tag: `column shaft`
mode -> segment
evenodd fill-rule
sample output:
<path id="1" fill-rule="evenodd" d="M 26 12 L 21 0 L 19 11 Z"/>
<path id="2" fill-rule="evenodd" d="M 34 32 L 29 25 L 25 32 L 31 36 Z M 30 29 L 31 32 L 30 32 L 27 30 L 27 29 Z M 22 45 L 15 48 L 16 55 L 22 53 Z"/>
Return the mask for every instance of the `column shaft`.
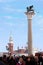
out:
<path id="1" fill-rule="evenodd" d="M 31 55 L 32 53 L 32 19 L 28 19 L 28 54 Z"/>

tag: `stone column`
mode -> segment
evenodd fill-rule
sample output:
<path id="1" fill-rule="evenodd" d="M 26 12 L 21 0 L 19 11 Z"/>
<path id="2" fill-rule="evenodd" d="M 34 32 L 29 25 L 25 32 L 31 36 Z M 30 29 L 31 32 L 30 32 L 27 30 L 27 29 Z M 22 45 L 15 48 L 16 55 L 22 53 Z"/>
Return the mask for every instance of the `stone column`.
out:
<path id="1" fill-rule="evenodd" d="M 30 11 L 32 10 L 29 11 L 24 13 L 27 15 L 28 23 L 28 55 L 31 55 L 32 53 L 32 18 L 34 14 L 34 11 Z"/>

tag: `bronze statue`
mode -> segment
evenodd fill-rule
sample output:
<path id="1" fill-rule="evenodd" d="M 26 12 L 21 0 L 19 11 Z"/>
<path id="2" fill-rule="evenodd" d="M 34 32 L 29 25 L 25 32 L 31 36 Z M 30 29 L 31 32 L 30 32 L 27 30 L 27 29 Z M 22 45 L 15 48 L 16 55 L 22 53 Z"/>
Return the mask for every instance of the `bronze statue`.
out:
<path id="1" fill-rule="evenodd" d="M 34 12 L 33 7 L 33 5 L 32 5 L 28 7 L 27 8 L 27 12 L 32 11 Z"/>

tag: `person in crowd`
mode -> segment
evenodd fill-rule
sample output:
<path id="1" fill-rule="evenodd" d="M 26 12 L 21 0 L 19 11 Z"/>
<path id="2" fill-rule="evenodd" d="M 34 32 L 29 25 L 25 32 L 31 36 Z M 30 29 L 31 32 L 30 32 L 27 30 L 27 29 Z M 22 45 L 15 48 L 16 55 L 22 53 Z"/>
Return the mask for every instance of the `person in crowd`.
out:
<path id="1" fill-rule="evenodd" d="M 29 56 L 26 61 L 26 65 L 31 65 L 30 58 L 30 56 Z"/>
<path id="2" fill-rule="evenodd" d="M 16 65 L 16 63 L 13 57 L 12 56 L 9 60 L 9 65 Z"/>
<path id="3" fill-rule="evenodd" d="M 35 56 L 30 56 L 30 61 L 31 65 L 37 65 L 37 63 L 34 57 Z"/>
<path id="4" fill-rule="evenodd" d="M 38 59 L 38 61 L 39 65 L 43 65 L 43 59 L 41 54 L 39 54 Z"/>
<path id="5" fill-rule="evenodd" d="M 0 65 L 6 65 L 4 62 L 0 61 Z"/>
<path id="6" fill-rule="evenodd" d="M 37 65 L 39 65 L 38 61 L 38 59 L 39 61 L 38 56 L 34 56 L 36 64 Z"/>
<path id="7" fill-rule="evenodd" d="M 3 55 L 2 60 L 4 64 L 8 65 L 7 60 L 7 56 L 5 55 Z"/>
<path id="8" fill-rule="evenodd" d="M 25 65 L 24 61 L 22 57 L 20 57 L 18 63 L 15 65 Z"/>

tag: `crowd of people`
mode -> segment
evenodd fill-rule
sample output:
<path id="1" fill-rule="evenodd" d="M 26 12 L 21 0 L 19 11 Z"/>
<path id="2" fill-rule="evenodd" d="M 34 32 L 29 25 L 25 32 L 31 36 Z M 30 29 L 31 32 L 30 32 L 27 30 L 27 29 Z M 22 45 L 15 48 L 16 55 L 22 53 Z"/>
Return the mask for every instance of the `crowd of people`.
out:
<path id="1" fill-rule="evenodd" d="M 8 56 L 8 57 L 5 55 L 2 56 L 4 57 L 0 57 L 0 65 L 43 65 L 43 56 L 39 55 L 40 56 L 32 56 L 34 55 L 28 56 L 23 56 L 25 55 L 21 56 L 16 56 L 18 57 L 12 56 Z"/>

